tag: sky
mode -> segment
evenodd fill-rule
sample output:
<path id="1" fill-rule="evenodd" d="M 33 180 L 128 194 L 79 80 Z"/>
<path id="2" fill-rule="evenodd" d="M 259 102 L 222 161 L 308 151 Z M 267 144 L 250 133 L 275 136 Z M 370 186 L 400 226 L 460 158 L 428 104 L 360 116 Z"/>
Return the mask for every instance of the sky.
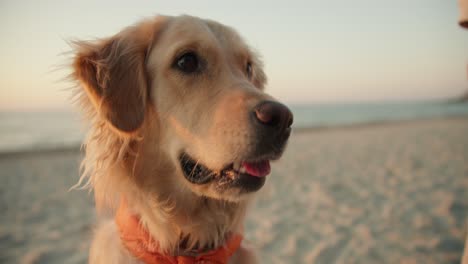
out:
<path id="1" fill-rule="evenodd" d="M 457 21 L 458 16 L 457 1 L 441 0 L 389 0 L 254 1 L 250 0 L 226 1 L 66 1 L 0 0 L 0 110 L 71 109 L 70 90 L 71 83 L 62 80 L 70 71 L 66 54 L 70 50 L 67 40 L 110 36 L 141 19 L 159 14 L 173 15 L 186 14 L 213 19 L 236 28 L 249 44 L 262 54 L 269 80 L 267 91 L 275 97 L 288 103 L 318 103 L 444 99 L 457 96 L 468 90 L 468 31 L 458 26 Z"/>

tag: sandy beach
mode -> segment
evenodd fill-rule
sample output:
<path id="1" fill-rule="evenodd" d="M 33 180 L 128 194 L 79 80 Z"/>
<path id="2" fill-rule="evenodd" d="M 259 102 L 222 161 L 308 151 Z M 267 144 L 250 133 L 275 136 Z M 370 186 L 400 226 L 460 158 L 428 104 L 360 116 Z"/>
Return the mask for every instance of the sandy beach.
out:
<path id="1" fill-rule="evenodd" d="M 273 164 L 273 171 L 248 215 L 246 239 L 258 250 L 263 263 L 459 263 L 462 253 L 467 232 L 468 206 L 468 118 L 452 118 L 321 129 L 304 129 L 294 132 L 287 151 L 282 160 Z M 68 191 L 78 180 L 80 153 L 77 148 L 61 151 L 6 154 L 0 155 L 0 211 L 0 263 L 85 263 L 94 219 L 92 195 L 84 191 Z"/>

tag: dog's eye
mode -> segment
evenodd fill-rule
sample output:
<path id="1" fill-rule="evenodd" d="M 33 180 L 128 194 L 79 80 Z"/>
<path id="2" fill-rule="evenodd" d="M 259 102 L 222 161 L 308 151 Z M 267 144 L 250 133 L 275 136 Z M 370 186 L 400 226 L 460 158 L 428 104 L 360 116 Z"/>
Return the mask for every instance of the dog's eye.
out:
<path id="1" fill-rule="evenodd" d="M 197 55 L 193 52 L 187 52 L 182 55 L 176 60 L 175 65 L 179 70 L 183 72 L 188 74 L 196 72 L 199 68 L 199 61 Z"/>
<path id="2" fill-rule="evenodd" d="M 246 74 L 249 79 L 252 77 L 252 66 L 251 62 L 247 62 L 246 67 Z"/>

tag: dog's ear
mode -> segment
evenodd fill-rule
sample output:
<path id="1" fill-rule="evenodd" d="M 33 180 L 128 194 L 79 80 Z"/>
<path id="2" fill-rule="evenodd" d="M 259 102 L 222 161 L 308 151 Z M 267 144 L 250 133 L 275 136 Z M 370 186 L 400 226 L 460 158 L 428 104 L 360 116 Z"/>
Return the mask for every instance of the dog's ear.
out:
<path id="1" fill-rule="evenodd" d="M 149 89 L 149 80 L 145 65 L 145 59 L 154 39 L 158 26 L 162 21 L 146 21 L 124 30 L 111 38 L 92 42 L 75 41 L 76 49 L 76 55 L 73 63 L 74 77 L 80 82 L 98 114 L 105 119 L 114 127 L 123 132 L 130 133 L 135 131 L 142 125 L 145 115 Z"/>

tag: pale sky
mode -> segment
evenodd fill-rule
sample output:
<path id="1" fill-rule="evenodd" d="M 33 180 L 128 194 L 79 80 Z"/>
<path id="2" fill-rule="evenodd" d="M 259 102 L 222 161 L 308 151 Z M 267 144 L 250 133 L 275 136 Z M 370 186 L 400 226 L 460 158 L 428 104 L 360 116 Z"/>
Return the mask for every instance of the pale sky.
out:
<path id="1" fill-rule="evenodd" d="M 213 19 L 236 28 L 252 47 L 256 48 L 263 55 L 269 80 L 268 92 L 287 103 L 400 100 L 419 100 L 453 97 L 468 89 L 467 71 L 468 57 L 468 32 L 457 25 L 457 0 L 363 0 L 277 1 L 255 1 L 251 0 L 225 1 L 47 1 L 0 0 L 0 110 L 62 109 L 70 107 L 68 83 L 60 80 L 69 72 L 65 66 L 56 71 L 57 66 L 67 62 L 65 57 L 59 54 L 70 50 L 65 40 L 73 38 L 88 38 L 109 36 L 142 18 L 158 14 L 174 15 L 187 14 Z"/>

